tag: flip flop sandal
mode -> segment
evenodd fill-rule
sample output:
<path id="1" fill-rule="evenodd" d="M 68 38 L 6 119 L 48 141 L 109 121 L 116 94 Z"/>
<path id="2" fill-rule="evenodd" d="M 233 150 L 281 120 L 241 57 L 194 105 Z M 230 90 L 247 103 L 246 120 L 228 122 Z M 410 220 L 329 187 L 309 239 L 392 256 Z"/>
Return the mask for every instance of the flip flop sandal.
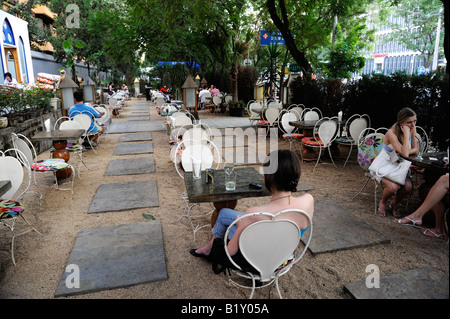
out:
<path id="1" fill-rule="evenodd" d="M 431 237 L 431 239 L 434 235 L 435 238 L 442 239 L 446 239 L 445 236 L 445 234 L 439 234 L 432 231 L 428 228 L 426 228 L 423 232 L 421 231 L 422 234 L 428 237 Z M 427 235 L 427 232 L 430 232 L 433 236 L 431 236 Z"/>
<path id="2" fill-rule="evenodd" d="M 386 211 L 381 209 L 378 207 L 377 213 L 381 216 L 384 217 L 386 217 Z"/>
<path id="3" fill-rule="evenodd" d="M 396 218 L 400 218 L 401 216 L 401 214 L 399 210 L 397 209 L 396 211 L 392 211 L 392 215 Z"/>
<path id="4" fill-rule="evenodd" d="M 418 228 L 422 225 L 422 220 L 414 220 L 408 217 L 404 217 L 397 220 L 395 220 L 395 222 L 401 225 L 410 226 Z M 404 223 L 401 222 L 403 218 L 408 220 L 410 222 Z"/>
<path id="5" fill-rule="evenodd" d="M 397 209 L 394 211 L 391 205 L 388 206 L 388 211 L 392 213 L 392 215 L 396 218 L 401 218 L 401 215 L 399 210 Z"/>

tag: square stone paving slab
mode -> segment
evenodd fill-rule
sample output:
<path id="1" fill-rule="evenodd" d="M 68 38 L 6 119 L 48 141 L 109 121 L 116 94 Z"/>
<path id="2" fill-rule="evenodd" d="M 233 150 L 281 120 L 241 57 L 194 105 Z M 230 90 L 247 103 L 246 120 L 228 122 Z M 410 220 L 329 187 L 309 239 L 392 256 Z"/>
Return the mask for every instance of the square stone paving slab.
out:
<path id="1" fill-rule="evenodd" d="M 151 118 L 147 115 L 143 115 L 145 116 L 131 116 L 127 119 L 130 121 L 147 121 Z"/>
<path id="2" fill-rule="evenodd" d="M 142 158 L 137 158 L 114 160 L 110 161 L 104 175 L 107 176 L 131 175 L 152 173 L 156 172 L 155 166 L 155 162 L 153 157 L 144 157 Z"/>
<path id="3" fill-rule="evenodd" d="M 124 135 L 119 138 L 119 142 L 126 142 L 145 141 L 152 141 L 152 134 L 150 133 L 133 133 L 135 134 L 130 134 Z"/>
<path id="4" fill-rule="evenodd" d="M 101 184 L 98 189 L 89 208 L 88 213 L 102 213 L 106 212 L 130 210 L 141 208 L 154 207 L 159 207 L 157 180 L 149 180 L 147 181 L 142 181 L 106 184 Z"/>
<path id="5" fill-rule="evenodd" d="M 78 234 L 60 282 L 55 293 L 55 297 L 67 296 L 123 287 L 167 279 L 167 274 L 161 226 L 160 221 L 149 221 L 147 222 L 107 227 L 84 229 Z M 79 279 L 79 288 L 74 286 L 76 273 L 74 269 L 78 269 Z"/>
<path id="6" fill-rule="evenodd" d="M 378 244 L 385 244 L 390 243 L 390 239 L 375 230 L 369 225 L 355 216 L 340 205 L 332 201 L 326 200 L 319 200 L 315 202 L 313 222 L 313 233 L 309 248 L 313 254 L 323 253 L 368 246 Z M 303 240 L 306 240 L 309 231 L 307 230 L 303 236 Z"/>
<path id="7" fill-rule="evenodd" d="M 143 132 L 156 131 L 163 131 L 163 124 L 164 120 L 152 120 L 148 121 L 134 121 L 112 122 L 108 129 L 108 133 L 112 134 L 131 133 Z"/>
<path id="8" fill-rule="evenodd" d="M 114 156 L 123 155 L 133 155 L 140 154 L 153 153 L 153 143 L 149 142 L 151 143 L 141 143 L 125 144 L 121 144 L 117 145 L 113 154 Z"/>
<path id="9" fill-rule="evenodd" d="M 367 288 L 365 280 L 360 282 L 345 285 L 344 290 L 357 299 L 449 299 L 449 278 L 439 271 L 430 267 L 424 267 L 380 277 L 379 282 L 379 288 Z"/>

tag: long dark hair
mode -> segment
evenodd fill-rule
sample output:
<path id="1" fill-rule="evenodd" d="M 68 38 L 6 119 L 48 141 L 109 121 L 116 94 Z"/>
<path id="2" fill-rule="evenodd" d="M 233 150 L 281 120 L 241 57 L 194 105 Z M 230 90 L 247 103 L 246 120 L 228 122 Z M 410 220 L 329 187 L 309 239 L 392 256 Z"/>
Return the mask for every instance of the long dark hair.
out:
<path id="1" fill-rule="evenodd" d="M 271 173 L 264 174 L 264 181 L 266 188 L 271 192 L 276 191 L 290 191 L 295 192 L 301 175 L 301 167 L 299 159 L 297 155 L 293 152 L 289 150 L 278 150 L 270 153 L 267 162 L 263 165 L 266 167 L 270 166 L 271 161 L 276 160 L 277 162 L 277 166 L 275 172 Z"/>
<path id="2" fill-rule="evenodd" d="M 394 133 L 397 137 L 400 143 L 403 145 L 403 133 L 401 129 L 400 124 L 404 122 L 409 118 L 415 116 L 417 116 L 414 110 L 412 110 L 412 109 L 407 107 L 400 110 L 397 115 L 397 121 L 391 128 Z"/>

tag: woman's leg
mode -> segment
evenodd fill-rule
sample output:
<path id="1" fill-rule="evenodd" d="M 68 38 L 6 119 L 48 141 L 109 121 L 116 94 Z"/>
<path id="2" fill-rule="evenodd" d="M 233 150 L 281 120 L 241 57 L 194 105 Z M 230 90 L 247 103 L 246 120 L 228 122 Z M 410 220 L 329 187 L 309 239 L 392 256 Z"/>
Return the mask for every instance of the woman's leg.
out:
<path id="1" fill-rule="evenodd" d="M 441 225 L 443 216 L 442 208 L 445 212 L 445 208 L 440 205 L 442 200 L 448 192 L 449 188 L 449 175 L 442 175 L 439 179 L 433 186 L 430 190 L 427 196 L 424 201 L 418 209 L 411 214 L 403 218 L 398 220 L 399 223 L 406 224 L 410 223 L 410 219 L 417 221 L 419 220 L 421 221 L 424 215 L 429 211 L 434 208 L 436 221 L 436 226 Z M 409 219 L 405 218 L 408 217 Z"/>
<path id="2" fill-rule="evenodd" d="M 215 238 L 223 238 L 229 226 L 235 221 L 238 216 L 244 215 L 244 213 L 240 212 L 227 208 L 222 208 L 219 213 L 217 220 L 212 230 L 212 237 L 210 241 L 204 246 L 194 251 L 198 254 L 209 255 Z M 238 226 L 234 225 L 232 229 L 230 230 L 228 238 L 231 239 Z"/>
<path id="3" fill-rule="evenodd" d="M 391 196 L 395 194 L 398 190 L 399 189 L 399 185 L 385 178 L 382 178 L 382 182 L 384 186 L 382 197 L 379 204 L 378 212 L 380 216 L 386 216 L 386 213 L 387 203 Z"/>
<path id="4" fill-rule="evenodd" d="M 411 178 L 407 177 L 405 183 L 405 185 L 401 186 L 396 193 L 391 203 L 392 209 L 394 213 L 398 211 L 398 206 L 401 201 L 412 192 L 413 186 Z"/>

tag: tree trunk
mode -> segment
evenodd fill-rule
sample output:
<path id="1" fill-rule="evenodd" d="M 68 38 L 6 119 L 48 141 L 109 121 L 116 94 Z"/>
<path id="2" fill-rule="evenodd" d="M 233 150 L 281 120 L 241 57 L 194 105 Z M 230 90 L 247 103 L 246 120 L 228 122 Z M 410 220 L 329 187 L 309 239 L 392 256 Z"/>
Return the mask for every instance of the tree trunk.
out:
<path id="1" fill-rule="evenodd" d="M 282 19 L 277 14 L 275 3 L 275 0 L 267 0 L 266 4 L 269 11 L 271 17 L 275 25 L 280 31 L 285 42 L 286 47 L 289 51 L 296 62 L 302 69 L 306 74 L 312 74 L 312 68 L 305 56 L 303 52 L 299 51 L 296 45 L 292 35 L 290 31 L 288 17 L 286 12 L 285 1 L 281 0 L 278 1 L 282 14 Z"/>
<path id="2" fill-rule="evenodd" d="M 237 63 L 234 62 L 232 65 L 231 72 L 232 90 L 232 97 L 234 102 L 237 102 L 238 100 L 238 67 Z"/>
<path id="3" fill-rule="evenodd" d="M 450 35 L 449 31 L 450 25 L 450 14 L 449 12 L 450 8 L 450 4 L 448 0 L 442 0 L 444 7 L 444 28 L 445 32 L 444 37 L 444 54 L 448 62 L 449 60 L 450 56 L 450 44 L 449 39 Z M 450 74 L 450 70 L 447 64 L 446 70 L 447 74 Z"/>

